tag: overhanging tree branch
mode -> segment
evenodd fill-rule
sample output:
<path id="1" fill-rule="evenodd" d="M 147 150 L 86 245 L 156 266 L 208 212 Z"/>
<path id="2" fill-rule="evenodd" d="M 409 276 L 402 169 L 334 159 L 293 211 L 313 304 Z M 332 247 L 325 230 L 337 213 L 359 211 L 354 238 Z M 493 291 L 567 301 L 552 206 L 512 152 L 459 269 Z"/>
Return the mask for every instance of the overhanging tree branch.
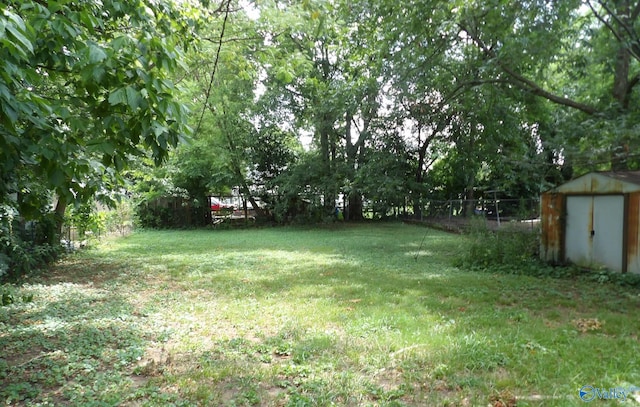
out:
<path id="1" fill-rule="evenodd" d="M 592 2 L 588 1 L 586 2 L 592 12 L 596 18 L 608 28 L 611 33 L 615 36 L 618 41 L 623 42 L 623 40 L 622 36 L 618 32 L 595 8 L 591 3 Z"/>
<path id="2" fill-rule="evenodd" d="M 635 75 L 631 80 L 630 78 L 626 91 L 624 103 L 628 105 L 628 104 L 630 100 L 633 89 L 639 82 L 640 84 L 640 74 Z"/>
<path id="3" fill-rule="evenodd" d="M 607 28 L 621 44 L 625 44 L 627 49 L 631 56 L 640 62 L 640 40 L 637 34 L 632 27 L 621 19 L 608 7 L 601 1 L 598 2 L 617 23 L 624 29 L 631 40 L 630 42 L 619 32 L 615 28 L 612 24 L 594 8 L 590 1 L 586 1 L 589 7 L 596 18 L 607 27 Z M 640 1 L 634 10 L 632 14 L 636 16 L 631 18 L 633 19 L 637 18 L 637 13 L 640 12 Z"/>
<path id="4" fill-rule="evenodd" d="M 461 29 L 467 34 L 486 56 L 493 60 L 504 72 L 512 78 L 513 84 L 533 94 L 544 98 L 556 104 L 573 108 L 583 112 L 589 115 L 594 115 L 600 111 L 592 106 L 578 102 L 572 99 L 560 96 L 546 90 L 542 87 L 510 67 L 499 58 L 494 50 L 486 45 L 474 30 L 469 29 L 464 23 L 460 23 Z"/>
<path id="5" fill-rule="evenodd" d="M 636 19 L 640 14 L 640 1 L 638 2 L 637 2 L 632 12 L 631 13 L 631 19 L 632 21 Z"/>
<path id="6" fill-rule="evenodd" d="M 540 96 L 554 103 L 579 110 L 589 115 L 594 115 L 599 112 L 595 107 L 582 103 L 573 100 L 568 98 L 559 96 L 544 89 L 532 81 L 510 68 L 500 61 L 498 61 L 498 65 L 509 75 L 514 79 L 516 85 L 524 89 L 529 91 L 535 95 Z"/>
<path id="7" fill-rule="evenodd" d="M 443 108 L 445 104 L 446 104 L 455 99 L 462 94 L 468 89 L 478 86 L 481 86 L 487 84 L 510 84 L 513 82 L 503 79 L 474 79 L 468 81 L 462 82 L 455 87 L 439 104 L 439 108 Z"/>
<path id="8" fill-rule="evenodd" d="M 598 2 L 604 10 L 606 10 L 609 15 L 624 29 L 631 38 L 637 37 L 634 30 L 622 19 L 621 20 L 620 16 L 609 7 L 602 1 L 598 1 Z"/>
<path id="9" fill-rule="evenodd" d="M 235 42 L 256 41 L 263 41 L 264 39 L 265 38 L 261 37 L 255 36 L 257 37 L 244 37 L 230 38 L 223 40 L 222 41 L 223 44 Z M 203 38 L 203 40 L 213 43 L 217 45 L 221 42 L 220 38 L 213 38 L 205 37 L 207 38 Z"/>

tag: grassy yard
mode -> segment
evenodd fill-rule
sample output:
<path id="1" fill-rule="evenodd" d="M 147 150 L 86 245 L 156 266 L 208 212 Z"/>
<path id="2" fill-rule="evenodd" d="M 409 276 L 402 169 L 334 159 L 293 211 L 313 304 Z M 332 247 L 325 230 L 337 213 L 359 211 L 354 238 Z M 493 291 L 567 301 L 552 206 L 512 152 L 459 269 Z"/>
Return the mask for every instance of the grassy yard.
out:
<path id="1" fill-rule="evenodd" d="M 342 226 L 318 230 L 284 229 L 197 231 L 149 231 L 102 243 L 101 247 L 71 256 L 46 275 L 13 290 L 14 303 L 0 308 L 0 399 L 10 405 L 247 406 L 557 406 L 584 405 L 577 394 L 584 384 L 602 388 L 640 386 L 640 293 L 612 285 L 465 271 L 452 266 L 466 244 L 464 237 L 402 224 Z"/>

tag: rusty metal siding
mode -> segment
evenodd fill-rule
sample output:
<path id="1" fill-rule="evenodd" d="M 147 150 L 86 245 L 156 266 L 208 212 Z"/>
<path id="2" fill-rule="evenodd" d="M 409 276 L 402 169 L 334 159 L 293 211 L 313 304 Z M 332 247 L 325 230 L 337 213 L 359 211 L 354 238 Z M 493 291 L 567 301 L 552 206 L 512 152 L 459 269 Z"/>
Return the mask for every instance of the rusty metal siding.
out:
<path id="1" fill-rule="evenodd" d="M 552 263 L 559 263 L 563 261 L 563 239 L 564 221 L 563 217 L 565 200 L 563 194 L 551 193 L 543 193 L 541 199 L 541 243 L 540 254 L 542 260 Z"/>
<path id="2" fill-rule="evenodd" d="M 640 274 L 640 171 L 622 172 L 590 172 L 543 194 L 541 198 L 541 234 L 540 251 L 541 259 L 553 263 L 564 263 L 572 250 L 567 251 L 566 239 L 570 237 L 570 232 L 566 230 L 568 226 L 567 201 L 570 197 L 589 196 L 602 208 L 590 217 L 586 216 L 585 223 L 590 222 L 590 229 L 595 232 L 594 239 L 599 238 L 598 246 L 589 251 L 593 265 L 601 263 L 619 271 Z M 597 198 L 595 197 L 616 195 L 622 198 Z"/>
<path id="3" fill-rule="evenodd" d="M 626 214 L 626 224 L 627 228 L 626 233 L 626 245 L 625 245 L 627 272 L 640 274 L 640 193 L 636 192 L 628 195 Z"/>

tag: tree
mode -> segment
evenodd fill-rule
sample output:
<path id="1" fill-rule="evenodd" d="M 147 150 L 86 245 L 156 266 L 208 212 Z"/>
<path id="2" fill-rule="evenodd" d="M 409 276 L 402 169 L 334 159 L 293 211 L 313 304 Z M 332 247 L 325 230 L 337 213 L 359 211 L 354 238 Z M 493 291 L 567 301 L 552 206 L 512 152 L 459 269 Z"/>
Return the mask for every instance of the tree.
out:
<path id="1" fill-rule="evenodd" d="M 596 0 L 553 2 L 531 0 L 508 5 L 501 2 L 458 2 L 453 5 L 459 11 L 458 24 L 480 52 L 488 75 L 503 78 L 513 85 L 529 93 L 545 99 L 558 106 L 574 110 L 571 119 L 581 124 L 583 137 L 570 143 L 571 135 L 565 137 L 565 147 L 577 144 L 596 145 L 600 148 L 594 152 L 591 146 L 588 155 L 600 157 L 588 162 L 585 168 L 594 169 L 607 156 L 608 165 L 614 169 L 628 169 L 634 162 L 633 151 L 637 141 L 633 135 L 637 130 L 637 86 L 640 81 L 638 19 L 640 12 L 640 2 L 629 0 Z M 578 162 L 585 154 L 584 149 L 574 152 Z M 565 154 L 572 154 L 569 147 Z"/>
<path id="2" fill-rule="evenodd" d="M 182 52 L 194 40 L 200 14 L 195 4 L 169 0 L 139 1 L 109 0 L 97 2 L 91 0 L 67 1 L 9 0 L 0 4 L 0 227 L 0 275 L 6 270 L 15 276 L 38 265 L 41 260 L 50 260 L 51 256 L 39 256 L 46 248 L 33 249 L 33 245 L 57 246 L 67 205 L 86 203 L 97 197 L 107 201 L 123 180 L 122 174 L 134 157 L 150 157 L 157 163 L 163 162 L 169 151 L 189 130 L 186 124 L 186 108 L 175 98 L 178 91 L 172 80 L 172 73 L 179 68 Z M 55 216 L 50 215 L 55 200 Z M 36 234 L 26 230 L 36 227 Z"/>
<path id="3" fill-rule="evenodd" d="M 401 12 L 391 12 L 395 6 L 385 2 L 380 2 L 376 11 L 385 27 L 382 47 L 386 56 L 385 67 L 386 79 L 391 90 L 387 96 L 394 113 L 388 117 L 398 124 L 409 143 L 413 165 L 412 184 L 413 215 L 420 218 L 423 200 L 427 194 L 434 194 L 426 184 L 435 180 L 427 174 L 439 160 L 446 159 L 455 161 L 456 165 L 451 167 L 451 177 L 459 180 L 455 196 L 463 195 L 467 199 L 473 199 L 480 168 L 493 161 L 509 134 L 516 144 L 515 137 L 503 124 L 506 119 L 495 113 L 510 111 L 509 104 L 514 105 L 514 101 L 507 92 L 503 92 L 499 86 L 504 82 L 501 78 L 484 77 L 475 49 L 468 46 L 468 40 L 460 35 L 460 29 L 455 23 L 455 14 L 447 3 L 416 1 L 404 6 Z"/>
<path id="4" fill-rule="evenodd" d="M 434 179 L 427 174 L 443 158 L 450 161 L 446 167 L 461 179 L 466 198 L 472 198 L 476 184 L 531 196 L 550 183 L 558 183 L 578 170 L 605 168 L 622 169 L 640 165 L 633 152 L 637 143 L 637 87 L 640 69 L 636 53 L 638 46 L 637 23 L 640 5 L 630 0 L 609 1 L 603 0 L 552 2 L 544 0 L 530 0 L 519 2 L 461 0 L 450 2 L 419 0 L 399 4 L 383 0 L 369 4 L 372 23 L 383 27 L 378 37 L 385 70 L 385 98 L 394 113 L 387 116 L 401 128 L 413 151 L 414 175 L 414 213 L 419 215 L 421 198 Z"/>
<path id="5" fill-rule="evenodd" d="M 357 162 L 359 163 L 353 183 L 356 190 L 361 192 L 371 204 L 375 216 L 385 218 L 390 213 L 398 208 L 405 207 L 407 198 L 415 187 L 411 182 L 414 170 L 411 165 L 410 154 L 410 149 L 400 133 L 395 129 L 390 129 L 386 131 L 375 131 L 362 158 Z"/>
<path id="6" fill-rule="evenodd" d="M 262 62 L 265 76 L 264 83 L 266 91 L 260 99 L 264 106 L 279 112 L 298 131 L 303 130 L 313 134 L 313 151 L 319 159 L 307 161 L 320 164 L 315 185 L 328 215 L 333 212 L 339 194 L 345 195 L 347 205 L 346 218 L 355 220 L 362 219 L 362 193 L 355 188 L 357 184 L 353 183 L 357 170 L 363 159 L 371 136 L 371 123 L 378 115 L 381 91 L 381 61 L 375 57 L 377 53 L 376 38 L 369 30 L 371 16 L 363 3 L 331 2 L 314 1 L 301 3 L 277 2 L 263 11 L 261 20 L 262 30 L 270 45 Z"/>
<path id="7" fill-rule="evenodd" d="M 19 184 L 20 174 L 32 173 L 58 196 L 57 212 L 60 216 L 68 203 L 84 201 L 98 193 L 106 196 L 109 185 L 118 180 L 120 171 L 126 168 L 130 156 L 143 156 L 149 152 L 158 164 L 187 131 L 184 106 L 176 100 L 176 89 L 169 75 L 179 67 L 182 47 L 187 46 L 196 26 L 194 10 L 184 2 L 179 6 L 170 0 L 132 2 L 113 0 L 102 2 L 82 0 L 71 3 L 67 2 L 25 0 L 0 4 L 0 174 L 0 196 L 3 202 L 10 202 L 20 208 L 23 204 L 15 194 L 25 187 Z"/>
<path id="8" fill-rule="evenodd" d="M 244 198 L 250 202 L 259 216 L 264 215 L 256 200 L 257 185 L 263 184 L 260 173 L 266 174 L 268 168 L 275 171 L 278 164 L 264 161 L 266 157 L 260 143 L 277 141 L 268 136 L 269 131 L 261 131 L 255 112 L 255 90 L 258 73 L 254 54 L 260 37 L 255 33 L 255 27 L 245 13 L 233 10 L 227 3 L 221 31 L 206 37 L 208 43 L 201 52 L 194 54 L 190 71 L 192 79 L 188 81 L 192 99 L 200 113 L 193 141 L 193 145 L 203 150 L 205 159 L 196 165 L 201 171 L 192 171 L 182 168 L 182 178 L 189 179 L 198 174 L 206 174 L 199 190 L 189 190 L 198 194 L 238 187 Z M 186 146 L 180 155 L 186 163 L 194 164 L 190 146 Z M 214 27 L 209 26 L 207 31 L 215 32 Z"/>

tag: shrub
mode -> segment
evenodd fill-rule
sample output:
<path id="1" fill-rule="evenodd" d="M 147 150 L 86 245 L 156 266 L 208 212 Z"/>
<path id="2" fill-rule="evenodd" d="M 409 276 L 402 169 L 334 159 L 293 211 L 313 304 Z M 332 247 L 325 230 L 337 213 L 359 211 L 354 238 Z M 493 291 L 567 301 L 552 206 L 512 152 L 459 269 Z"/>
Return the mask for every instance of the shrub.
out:
<path id="1" fill-rule="evenodd" d="M 489 229 L 482 218 L 473 221 L 470 233 L 471 238 L 468 252 L 463 255 L 462 263 L 473 268 L 486 268 L 500 266 L 515 266 L 520 267 L 533 264 L 539 265 L 538 257 L 539 249 L 539 234 L 535 231 L 520 228 L 515 224 L 508 224 L 495 231 Z"/>
<path id="2" fill-rule="evenodd" d="M 40 220 L 27 222 L 21 221 L 16 210 L 8 205 L 0 205 L 0 280 L 16 279 L 26 274 L 41 268 L 48 263 L 56 259 L 61 250 L 60 246 L 54 243 L 55 239 L 55 224 L 53 216 L 42 216 Z"/>
<path id="3" fill-rule="evenodd" d="M 134 213 L 132 205 L 129 200 L 123 200 L 116 205 L 113 209 L 101 213 L 107 233 L 124 235 L 132 230 L 134 225 L 133 221 Z"/>
<path id="4" fill-rule="evenodd" d="M 136 211 L 137 225 L 143 228 L 157 229 L 170 228 L 177 228 L 185 225 L 181 225 L 180 221 L 181 217 L 179 216 L 182 209 L 183 208 L 177 209 L 159 206 L 153 206 L 146 203 L 142 203 L 136 207 Z"/>
<path id="5" fill-rule="evenodd" d="M 99 237 L 105 229 L 105 224 L 104 217 L 99 214 L 95 209 L 93 202 L 89 202 L 75 206 L 71 206 L 67 210 L 65 222 L 66 225 L 75 227 L 81 240 L 88 233 Z"/>
<path id="6" fill-rule="evenodd" d="M 32 302 L 35 296 L 31 293 L 21 293 L 16 287 L 6 284 L 4 285 L 0 285 L 0 306 L 7 306 L 12 304 L 21 302 L 24 303 Z"/>

